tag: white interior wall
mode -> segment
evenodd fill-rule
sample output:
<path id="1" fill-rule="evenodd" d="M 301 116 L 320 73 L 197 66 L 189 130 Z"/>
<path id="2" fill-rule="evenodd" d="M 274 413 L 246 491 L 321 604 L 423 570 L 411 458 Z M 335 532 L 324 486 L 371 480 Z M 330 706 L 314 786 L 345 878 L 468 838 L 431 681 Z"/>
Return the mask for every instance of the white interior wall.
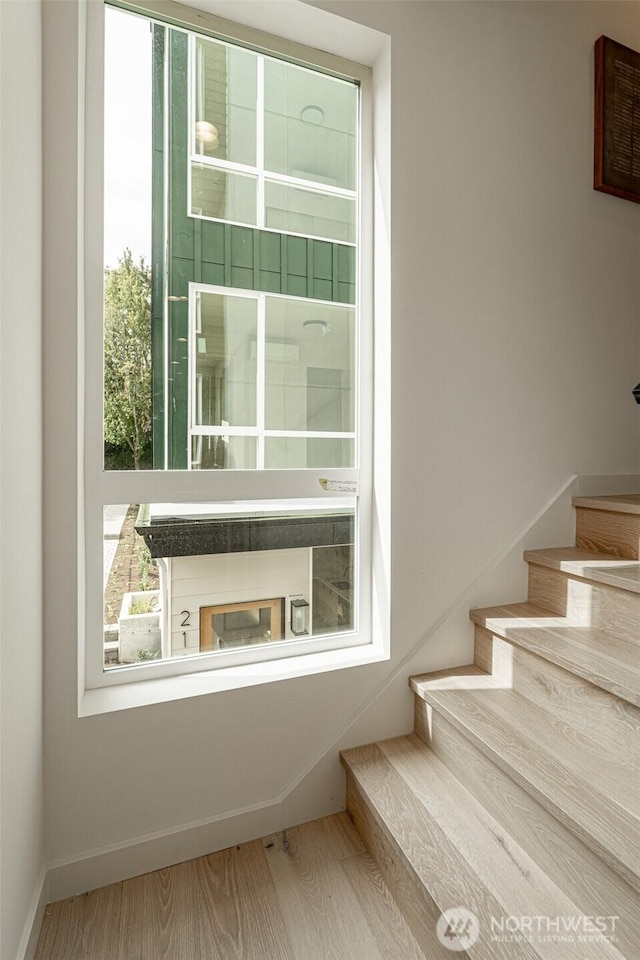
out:
<path id="1" fill-rule="evenodd" d="M 0 540 L 0 673 L 0 957 L 9 959 L 22 957 L 34 916 L 38 919 L 38 902 L 44 876 L 42 649 L 42 595 L 41 328 L 41 252 L 42 230 L 41 198 L 42 154 L 41 123 L 41 26 L 39 2 L 0 2 L 0 380 L 3 388 L 0 412 L 0 509 L 2 517 Z"/>
<path id="2" fill-rule="evenodd" d="M 411 727 L 411 697 L 401 675 L 350 730 L 352 719 L 406 657 L 427 669 L 438 661 L 459 662 L 469 646 L 467 636 L 414 653 L 443 615 L 573 474 L 623 473 L 638 470 L 637 411 L 629 390 L 637 382 L 640 230 L 640 207 L 592 190 L 593 42 L 603 32 L 637 49 L 640 29 L 635 3 L 342 2 L 322 5 L 391 35 L 392 349 L 392 660 L 385 663 L 83 719 L 76 718 L 75 584 L 76 492 L 75 387 L 53 374 L 73 344 L 76 311 L 75 226 L 76 153 L 73 134 L 75 3 L 48 0 L 45 121 L 47 207 L 59 227 L 46 246 L 46 415 L 46 557 L 47 649 L 46 744 L 48 856 L 59 864 L 117 850 L 137 838 L 162 838 L 174 830 L 259 806 L 280 806 L 281 826 L 341 807 L 337 769 L 287 804 L 289 788 L 313 779 L 313 765 L 333 743 L 395 735 Z M 292 9 L 281 30 L 298 30 L 299 7 L 234 2 L 226 13 L 241 20 L 268 6 L 269 30 L 278 31 L 283 7 Z M 237 818 L 233 842 L 264 826 Z M 350 52 L 348 24 L 328 28 Z M 90 881 L 80 871 L 61 894 Z M 135 854 L 117 869 L 136 869 Z"/>

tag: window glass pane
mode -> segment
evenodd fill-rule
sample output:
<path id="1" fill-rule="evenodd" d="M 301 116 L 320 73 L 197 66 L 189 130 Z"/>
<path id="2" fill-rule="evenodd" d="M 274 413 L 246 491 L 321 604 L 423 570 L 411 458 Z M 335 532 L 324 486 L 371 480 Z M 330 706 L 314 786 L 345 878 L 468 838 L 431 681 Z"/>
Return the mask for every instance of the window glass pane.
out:
<path id="1" fill-rule="evenodd" d="M 151 467 L 152 390 L 151 381 L 151 282 L 152 82 L 152 34 L 145 20 L 105 7 L 104 221 L 105 313 L 104 367 L 105 379 L 104 415 L 105 467 L 116 469 Z"/>
<path id="2" fill-rule="evenodd" d="M 280 464 L 332 465 L 352 463 L 355 445 L 342 435 L 355 433 L 355 311 L 349 304 L 333 306 L 329 298 L 353 302 L 357 199 L 328 193 L 326 184 L 355 188 L 358 86 L 108 7 L 105 12 L 104 459 L 105 469 L 263 468 Z M 331 434 L 305 443 L 266 443 L 265 431 Z M 242 163 L 256 173 L 227 169 L 223 164 Z M 241 290 L 241 298 L 203 291 Z M 279 181 L 292 176 L 316 187 Z M 308 293 L 325 302 L 298 301 Z M 263 147 L 270 173 L 263 174 Z M 239 427 L 252 436 L 233 436 Z M 262 66 L 266 105 L 262 107 Z"/>
<path id="3" fill-rule="evenodd" d="M 298 178 L 355 190 L 356 184 L 358 90 L 356 85 L 268 58 L 265 63 L 265 170 Z"/>
<path id="4" fill-rule="evenodd" d="M 191 214 L 249 224 L 256 224 L 257 194 L 257 178 L 233 173 L 206 164 L 192 163 L 192 187 Z"/>
<path id="5" fill-rule="evenodd" d="M 256 374 L 257 300 L 240 297 L 229 297 L 203 292 L 196 296 L 196 313 L 193 326 L 192 352 L 195 360 L 195 378 L 193 398 L 193 421 L 195 425 L 238 426 L 256 426 Z"/>
<path id="6" fill-rule="evenodd" d="M 135 530 L 138 514 L 138 505 L 105 505 L 103 512 L 104 657 L 105 667 L 127 662 L 141 662 L 160 658 L 162 652 L 161 633 L 160 570 L 144 542 Z"/>
<path id="7" fill-rule="evenodd" d="M 354 573 L 355 505 L 352 497 L 328 502 L 273 501 L 252 503 L 111 505 L 104 507 L 104 668 L 230 650 L 353 630 L 354 626 Z"/>
<path id="8" fill-rule="evenodd" d="M 302 437 L 267 437 L 265 441 L 265 468 L 270 469 L 294 469 L 317 468 L 346 468 L 355 466 L 354 441 L 349 439 Z"/>
<path id="9" fill-rule="evenodd" d="M 196 47 L 194 85 L 195 115 L 194 141 L 196 154 L 256 166 L 256 98 L 257 56 L 249 51 L 202 38 L 196 38 Z"/>
<path id="10" fill-rule="evenodd" d="M 266 301 L 266 333 L 265 416 L 266 428 L 272 430 L 318 431 L 333 433 L 350 432 L 354 430 L 354 367 L 355 311 L 350 307 L 268 297 Z"/>
<path id="11" fill-rule="evenodd" d="M 257 465 L 257 442 L 255 438 L 244 436 L 205 436 L 198 435 L 192 436 L 191 447 L 191 469 L 255 469 Z"/>
<path id="12" fill-rule="evenodd" d="M 317 191 L 313 191 L 272 181 L 265 181 L 266 226 L 281 231 L 331 239 L 344 242 L 355 242 L 356 216 L 356 205 L 354 200 Z"/>
<path id="13" fill-rule="evenodd" d="M 316 636 L 354 628 L 353 598 L 354 592 L 354 552 L 353 543 L 316 548 L 312 553 L 313 601 L 312 619 L 313 633 Z"/>

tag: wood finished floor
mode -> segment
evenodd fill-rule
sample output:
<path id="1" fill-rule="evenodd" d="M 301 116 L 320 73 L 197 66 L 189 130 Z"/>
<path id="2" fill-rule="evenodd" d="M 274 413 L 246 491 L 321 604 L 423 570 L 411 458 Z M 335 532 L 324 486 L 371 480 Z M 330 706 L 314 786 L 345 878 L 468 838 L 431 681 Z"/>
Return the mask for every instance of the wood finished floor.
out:
<path id="1" fill-rule="evenodd" d="M 425 958 L 346 812 L 287 830 L 262 839 L 48 905 L 34 960 L 330 960 L 421 960 Z"/>

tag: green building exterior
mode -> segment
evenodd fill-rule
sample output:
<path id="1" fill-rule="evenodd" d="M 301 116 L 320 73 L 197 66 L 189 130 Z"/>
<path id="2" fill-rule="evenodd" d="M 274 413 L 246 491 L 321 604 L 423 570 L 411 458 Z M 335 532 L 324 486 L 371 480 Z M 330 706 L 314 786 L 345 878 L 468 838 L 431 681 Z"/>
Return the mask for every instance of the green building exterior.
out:
<path id="1" fill-rule="evenodd" d="M 356 248 L 352 245 L 251 227 L 189 215 L 189 39 L 186 33 L 157 24 L 153 25 L 153 233 L 152 242 L 153 464 L 154 468 L 188 469 L 189 465 L 188 407 L 189 387 L 189 284 L 193 282 L 348 304 L 355 303 Z M 209 197 L 209 209 L 216 213 L 216 198 Z"/>

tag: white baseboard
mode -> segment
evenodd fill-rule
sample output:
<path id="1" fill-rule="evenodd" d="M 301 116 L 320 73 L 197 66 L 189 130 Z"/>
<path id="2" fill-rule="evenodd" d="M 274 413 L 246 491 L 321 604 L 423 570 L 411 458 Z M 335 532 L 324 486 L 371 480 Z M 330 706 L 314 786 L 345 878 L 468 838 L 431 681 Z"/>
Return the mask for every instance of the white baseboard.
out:
<path id="1" fill-rule="evenodd" d="M 23 934 L 20 940 L 15 960 L 34 960 L 39 936 L 47 904 L 50 900 L 48 882 L 48 868 L 43 867 L 36 883 L 27 914 Z"/>
<path id="2" fill-rule="evenodd" d="M 193 823 L 184 824 L 168 830 L 132 838 L 123 842 L 92 850 L 80 857 L 51 864 L 48 871 L 49 898 L 52 902 L 217 851 L 273 833 L 283 828 L 281 820 L 281 800 L 279 799 Z"/>

